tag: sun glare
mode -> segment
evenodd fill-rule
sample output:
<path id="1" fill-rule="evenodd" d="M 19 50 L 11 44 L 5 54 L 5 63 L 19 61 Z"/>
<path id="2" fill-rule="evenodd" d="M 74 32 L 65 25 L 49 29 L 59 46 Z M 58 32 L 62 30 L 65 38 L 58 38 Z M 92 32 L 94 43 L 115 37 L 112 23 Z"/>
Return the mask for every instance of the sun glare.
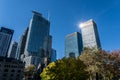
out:
<path id="1" fill-rule="evenodd" d="M 81 28 L 85 25 L 83 23 L 79 23 L 78 27 L 79 25 L 79 28 Z"/>

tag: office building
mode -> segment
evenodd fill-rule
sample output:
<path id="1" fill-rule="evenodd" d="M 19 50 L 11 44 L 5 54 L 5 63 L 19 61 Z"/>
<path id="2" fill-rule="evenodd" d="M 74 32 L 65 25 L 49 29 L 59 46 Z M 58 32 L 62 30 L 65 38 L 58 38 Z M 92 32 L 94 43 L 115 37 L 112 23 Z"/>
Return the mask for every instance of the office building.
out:
<path id="1" fill-rule="evenodd" d="M 26 44 L 27 37 L 28 31 L 29 28 L 27 26 L 27 28 L 20 38 L 18 45 L 16 58 L 23 61 L 25 48 Z"/>
<path id="2" fill-rule="evenodd" d="M 44 57 L 50 57 L 52 49 L 52 36 L 50 35 L 48 36 L 46 36 L 44 40 L 43 47 L 43 48 L 45 52 L 44 53 Z"/>
<path id="3" fill-rule="evenodd" d="M 13 58 L 1 57 L 0 58 L 0 80 L 22 80 L 23 78 L 24 72 L 24 68 L 25 64 L 22 62 Z"/>
<path id="4" fill-rule="evenodd" d="M 9 50 L 8 57 L 13 58 L 17 57 L 16 56 L 16 54 L 18 43 L 14 41 L 13 41 L 11 45 Z"/>
<path id="5" fill-rule="evenodd" d="M 65 37 L 65 57 L 78 57 L 80 55 L 83 48 L 82 38 L 80 33 L 79 32 L 75 32 L 71 34 L 70 34 Z"/>
<path id="6" fill-rule="evenodd" d="M 30 66 L 28 65 L 33 64 L 36 66 L 38 66 L 39 63 L 43 63 L 42 62 L 46 56 L 49 57 L 51 53 L 50 49 L 51 51 L 52 42 L 51 44 L 52 40 L 52 36 L 51 38 L 49 34 L 50 30 L 50 22 L 43 17 L 42 14 L 41 14 L 37 12 L 33 11 L 33 16 L 30 22 L 28 33 L 26 44 L 24 55 L 25 53 L 25 56 L 24 61 L 26 62 L 26 66 Z M 40 56 L 43 55 L 42 57 Z"/>
<path id="7" fill-rule="evenodd" d="M 99 49 L 97 48 L 101 48 L 100 40 L 99 37 L 96 23 L 91 19 L 85 22 L 81 23 L 80 28 L 81 28 L 83 43 L 84 48 L 85 47 Z"/>
<path id="8" fill-rule="evenodd" d="M 0 33 L 0 56 L 8 56 L 7 53 L 8 55 L 8 51 L 11 41 L 14 31 L 10 29 L 2 27 L 1 26 Z"/>
<path id="9" fill-rule="evenodd" d="M 56 50 L 52 49 L 51 57 L 50 58 L 50 62 L 53 62 L 57 60 L 56 56 L 57 58 L 57 55 Z"/>

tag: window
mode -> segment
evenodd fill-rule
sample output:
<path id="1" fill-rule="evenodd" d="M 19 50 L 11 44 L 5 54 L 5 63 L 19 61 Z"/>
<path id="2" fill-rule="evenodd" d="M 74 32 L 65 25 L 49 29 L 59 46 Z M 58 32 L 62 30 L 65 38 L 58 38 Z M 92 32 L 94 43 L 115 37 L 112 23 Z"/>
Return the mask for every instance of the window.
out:
<path id="1" fill-rule="evenodd" d="M 2 80 L 6 80 L 6 78 L 2 78 Z"/>
<path id="2" fill-rule="evenodd" d="M 22 70 L 18 70 L 18 73 L 22 72 L 20 71 Z"/>
<path id="3" fill-rule="evenodd" d="M 13 77 L 13 74 L 9 75 L 12 77 Z"/>
<path id="4" fill-rule="evenodd" d="M 15 70 L 11 70 L 11 72 L 15 72 Z"/>
<path id="5" fill-rule="evenodd" d="M 8 69 L 5 69 L 4 72 L 8 72 Z"/>
<path id="6" fill-rule="evenodd" d="M 4 67 L 10 67 L 10 65 L 4 65 Z"/>
<path id="7" fill-rule="evenodd" d="M 19 75 L 21 74 L 17 74 L 17 77 L 21 76 Z"/>
<path id="8" fill-rule="evenodd" d="M 7 74 L 3 74 L 3 77 L 7 77 Z"/>

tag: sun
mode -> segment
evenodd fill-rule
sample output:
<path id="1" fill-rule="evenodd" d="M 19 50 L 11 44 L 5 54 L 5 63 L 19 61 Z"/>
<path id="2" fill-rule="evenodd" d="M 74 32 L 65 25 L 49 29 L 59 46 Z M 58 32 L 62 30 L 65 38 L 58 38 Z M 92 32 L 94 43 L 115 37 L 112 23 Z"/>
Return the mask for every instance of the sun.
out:
<path id="1" fill-rule="evenodd" d="M 83 23 L 79 23 L 78 27 L 81 28 L 85 25 Z"/>

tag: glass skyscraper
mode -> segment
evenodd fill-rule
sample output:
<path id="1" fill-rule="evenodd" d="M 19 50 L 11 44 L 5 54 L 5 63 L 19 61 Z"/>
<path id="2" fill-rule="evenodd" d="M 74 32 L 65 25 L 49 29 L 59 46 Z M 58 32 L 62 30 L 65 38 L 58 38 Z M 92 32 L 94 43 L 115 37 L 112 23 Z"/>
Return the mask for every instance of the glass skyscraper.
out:
<path id="1" fill-rule="evenodd" d="M 49 54 L 47 55 L 49 55 L 51 51 L 50 51 L 47 49 L 44 48 L 48 48 L 49 45 L 49 49 L 50 49 L 52 45 L 51 46 L 51 42 L 52 42 L 49 34 L 50 30 L 50 23 L 47 19 L 43 18 L 43 17 L 40 13 L 33 11 L 33 16 L 30 22 L 28 33 L 26 44 L 25 50 L 24 54 L 25 52 L 25 58 L 26 66 L 30 66 L 28 65 L 33 64 L 36 66 L 41 62 L 39 61 L 42 61 L 41 55 Z M 42 52 L 39 50 L 43 50 L 44 53 L 40 53 Z M 46 42 L 50 44 L 45 44 Z M 45 53 L 46 52 L 48 53 Z"/>
<path id="2" fill-rule="evenodd" d="M 16 58 L 20 60 L 21 57 L 25 58 L 24 57 L 25 46 L 26 44 L 27 36 L 29 28 L 27 26 L 27 28 L 23 34 L 21 35 L 18 45 L 17 51 Z M 23 59 L 22 60 L 23 62 Z"/>
<path id="3" fill-rule="evenodd" d="M 17 42 L 13 41 L 10 47 L 8 57 L 13 58 L 17 57 L 16 56 L 16 54 L 18 43 Z"/>
<path id="4" fill-rule="evenodd" d="M 74 32 L 74 33 L 67 35 L 65 39 L 65 57 L 78 57 L 80 54 L 83 48 L 82 39 L 81 34 L 78 32 Z"/>
<path id="5" fill-rule="evenodd" d="M 11 42 L 12 36 L 13 36 L 14 30 L 9 29 L 4 27 L 1 27 L 0 32 L 0 56 L 7 56 L 9 47 Z"/>
<path id="6" fill-rule="evenodd" d="M 97 48 L 95 49 L 101 48 L 101 46 L 98 33 L 97 26 L 95 22 L 91 19 L 87 21 L 82 23 L 80 26 L 82 34 L 83 44 L 84 47 L 91 48 Z"/>
<path id="7" fill-rule="evenodd" d="M 52 49 L 51 57 L 50 58 L 50 62 L 53 62 L 57 60 L 56 56 L 57 58 L 57 55 L 56 50 Z"/>

